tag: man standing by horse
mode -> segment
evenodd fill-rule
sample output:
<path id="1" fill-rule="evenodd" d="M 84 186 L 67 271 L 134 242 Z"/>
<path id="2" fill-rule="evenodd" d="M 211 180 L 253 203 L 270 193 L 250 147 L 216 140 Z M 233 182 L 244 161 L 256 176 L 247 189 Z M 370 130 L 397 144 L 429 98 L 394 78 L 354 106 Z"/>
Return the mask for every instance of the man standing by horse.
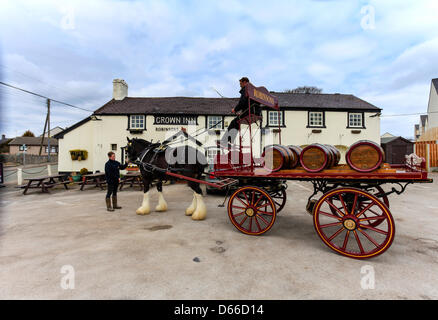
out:
<path id="1" fill-rule="evenodd" d="M 241 95 L 238 104 L 232 109 L 232 113 L 238 113 L 237 117 L 231 121 L 226 131 L 219 142 L 219 146 L 227 149 L 229 143 L 233 144 L 238 132 L 239 126 L 238 121 L 244 117 L 248 116 L 249 112 L 248 98 L 246 95 L 246 87 L 249 83 L 249 79 L 246 77 L 242 77 L 239 81 L 241 90 L 239 92 Z M 251 101 L 251 114 L 260 115 L 261 111 L 260 104 L 255 101 Z"/>
<path id="2" fill-rule="evenodd" d="M 107 211 L 114 211 L 114 209 L 121 209 L 121 207 L 117 205 L 117 190 L 119 185 L 120 175 L 120 170 L 124 169 L 129 165 L 127 163 L 123 165 L 119 162 L 115 160 L 115 153 L 110 151 L 108 154 L 109 159 L 105 165 L 105 175 L 107 183 L 107 188 L 106 201 Z M 112 208 L 111 205 L 111 195 L 112 197 Z"/>

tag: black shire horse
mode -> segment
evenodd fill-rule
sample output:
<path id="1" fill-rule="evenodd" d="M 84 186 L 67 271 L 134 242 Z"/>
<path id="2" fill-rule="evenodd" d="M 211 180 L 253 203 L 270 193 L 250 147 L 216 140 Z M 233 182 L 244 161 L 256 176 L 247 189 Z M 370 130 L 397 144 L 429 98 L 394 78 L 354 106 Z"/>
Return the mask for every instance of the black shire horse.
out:
<path id="1" fill-rule="evenodd" d="M 164 173 L 165 169 L 166 170 L 190 177 L 200 179 L 204 170 L 207 165 L 205 155 L 194 148 L 186 145 L 175 147 L 167 146 L 163 146 L 159 143 L 152 143 L 143 139 L 135 138 L 131 139 L 127 138 L 128 144 L 125 149 L 130 162 L 138 164 L 141 174 L 144 186 L 144 195 L 142 205 L 135 212 L 140 215 L 145 215 L 150 213 L 149 194 L 149 189 L 152 182 L 157 180 L 158 200 L 158 204 L 155 209 L 157 211 L 167 211 L 167 205 L 162 193 L 162 181 L 176 179 Z M 193 200 L 191 204 L 186 210 L 186 215 L 191 215 L 193 220 L 203 220 L 206 216 L 206 207 L 203 201 L 201 188 L 198 182 L 188 181 L 188 184 L 194 192 Z"/>

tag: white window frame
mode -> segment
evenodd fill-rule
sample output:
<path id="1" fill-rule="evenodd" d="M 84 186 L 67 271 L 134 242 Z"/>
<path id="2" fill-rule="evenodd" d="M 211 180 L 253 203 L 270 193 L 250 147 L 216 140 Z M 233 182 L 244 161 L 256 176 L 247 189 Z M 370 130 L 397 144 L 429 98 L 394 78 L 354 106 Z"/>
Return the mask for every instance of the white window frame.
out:
<path id="1" fill-rule="evenodd" d="M 322 111 L 309 111 L 309 127 L 324 127 L 324 112 Z M 314 121 L 316 122 L 311 122 Z M 318 119 L 319 118 L 321 119 Z"/>
<path id="2" fill-rule="evenodd" d="M 220 153 L 220 149 L 214 148 L 210 148 L 206 150 L 206 153 L 207 163 L 210 164 L 214 163 L 215 158 L 216 158 L 218 153 Z"/>
<path id="3" fill-rule="evenodd" d="M 223 128 L 223 117 L 221 116 L 207 116 L 207 129 L 210 130 L 219 130 Z"/>
<path id="4" fill-rule="evenodd" d="M 57 153 L 56 148 L 56 146 L 51 146 L 51 151 L 49 152 L 53 153 Z M 45 152 L 48 153 L 48 146 L 45 146 Z"/>
<path id="5" fill-rule="evenodd" d="M 278 127 L 279 125 L 282 126 L 284 125 L 283 120 L 283 112 L 281 111 L 268 111 L 268 126 L 276 126 Z"/>
<path id="6" fill-rule="evenodd" d="M 145 128 L 145 115 L 130 115 L 130 121 L 129 119 L 130 126 L 129 124 L 129 129 L 134 130 L 144 130 Z"/>
<path id="7" fill-rule="evenodd" d="M 24 149 L 25 150 L 23 150 L 23 146 L 21 144 L 19 147 L 19 151 L 23 151 L 27 151 L 28 150 L 28 146 L 26 145 Z"/>
<path id="8" fill-rule="evenodd" d="M 362 128 L 364 127 L 363 118 L 363 113 L 353 112 L 355 113 L 348 113 L 348 127 L 355 128 Z M 359 119 L 360 120 L 360 124 L 358 124 L 358 121 L 355 121 Z M 360 117 L 357 117 L 358 116 Z"/>

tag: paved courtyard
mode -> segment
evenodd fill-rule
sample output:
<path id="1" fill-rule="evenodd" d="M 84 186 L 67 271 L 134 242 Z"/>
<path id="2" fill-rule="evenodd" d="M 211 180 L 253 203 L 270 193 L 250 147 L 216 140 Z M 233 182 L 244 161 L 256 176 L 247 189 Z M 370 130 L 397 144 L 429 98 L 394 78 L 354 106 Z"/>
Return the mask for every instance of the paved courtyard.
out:
<path id="1" fill-rule="evenodd" d="M 311 216 L 306 213 L 305 206 L 312 189 L 311 183 L 289 182 L 288 201 L 271 230 L 263 236 L 253 237 L 238 232 L 229 221 L 225 208 L 217 207 L 223 200 L 223 196 L 209 195 L 204 199 L 209 210 L 205 221 L 193 221 L 183 213 L 192 200 L 192 192 L 187 186 L 179 184 L 164 187 L 164 194 L 169 206 L 169 211 L 142 216 L 134 214 L 142 199 L 142 192 L 128 187 L 119 193 L 119 203 L 124 209 L 110 213 L 105 210 L 104 201 L 105 192 L 89 186 L 83 192 L 76 187 L 70 190 L 52 189 L 50 195 L 41 193 L 36 189 L 23 196 L 21 190 L 11 187 L 1 188 L 0 245 L 0 299 L 283 299 L 438 299 L 438 175 L 433 173 L 434 183 L 411 185 L 401 196 L 391 195 L 389 199 L 396 226 L 395 240 L 389 250 L 377 257 L 363 261 L 346 258 L 335 253 L 323 244 L 314 230 Z M 66 278 L 74 273 L 74 289 L 65 289 Z M 157 193 L 154 188 L 151 194 L 151 206 L 156 207 Z M 374 274 L 374 287 L 369 280 Z"/>

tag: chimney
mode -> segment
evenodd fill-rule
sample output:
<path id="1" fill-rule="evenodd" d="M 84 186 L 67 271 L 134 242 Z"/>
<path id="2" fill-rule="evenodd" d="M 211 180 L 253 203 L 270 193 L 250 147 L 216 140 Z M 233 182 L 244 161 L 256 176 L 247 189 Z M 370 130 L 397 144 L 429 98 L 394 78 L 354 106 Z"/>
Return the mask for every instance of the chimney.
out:
<path id="1" fill-rule="evenodd" d="M 113 82 L 113 99 L 118 100 L 123 100 L 128 94 L 128 86 L 126 82 L 122 79 L 114 79 Z"/>
<path id="2" fill-rule="evenodd" d="M 2 134 L 2 139 L 3 141 L 6 137 L 5 134 Z"/>

